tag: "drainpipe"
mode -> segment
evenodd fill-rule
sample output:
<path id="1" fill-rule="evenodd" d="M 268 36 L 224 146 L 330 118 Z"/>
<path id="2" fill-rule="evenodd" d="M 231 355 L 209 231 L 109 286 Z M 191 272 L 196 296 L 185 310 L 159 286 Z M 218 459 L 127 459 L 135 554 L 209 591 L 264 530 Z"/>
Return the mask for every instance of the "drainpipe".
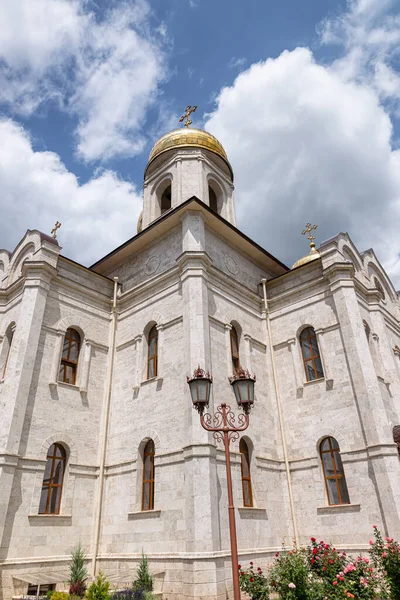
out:
<path id="1" fill-rule="evenodd" d="M 104 477 L 107 442 L 107 437 L 109 421 L 110 405 L 112 389 L 112 382 L 115 354 L 116 327 L 117 323 L 117 313 L 116 309 L 117 303 L 118 277 L 114 277 L 114 287 L 112 309 L 111 336 L 110 351 L 110 360 L 107 378 L 105 403 L 104 410 L 104 418 L 102 436 L 101 454 L 100 461 L 99 478 L 96 501 L 95 516 L 95 525 L 91 572 L 93 578 L 96 572 L 96 566 L 99 543 L 103 502 Z"/>
<path id="2" fill-rule="evenodd" d="M 271 360 L 275 393 L 277 405 L 280 429 L 283 451 L 287 482 L 292 523 L 295 543 L 298 547 L 299 542 L 297 524 L 294 505 L 292 485 L 291 475 L 286 442 L 284 427 L 282 410 L 277 376 L 272 338 L 269 309 L 268 308 L 266 285 L 267 280 L 264 277 L 261 281 L 263 289 L 264 308 L 266 313 L 267 333 L 269 345 L 271 349 Z"/>

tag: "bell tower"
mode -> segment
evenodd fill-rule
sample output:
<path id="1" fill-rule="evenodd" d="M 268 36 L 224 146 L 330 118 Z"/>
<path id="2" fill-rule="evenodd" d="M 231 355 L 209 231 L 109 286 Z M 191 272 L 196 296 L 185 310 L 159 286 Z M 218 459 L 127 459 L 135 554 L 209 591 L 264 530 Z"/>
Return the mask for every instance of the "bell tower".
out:
<path id="1" fill-rule="evenodd" d="M 174 130 L 162 136 L 155 144 L 150 153 L 144 176 L 144 183 L 143 210 L 138 223 L 138 231 L 144 229 L 166 212 L 171 209 L 175 208 L 193 196 L 198 198 L 224 219 L 236 226 L 234 198 L 233 172 L 225 151 L 220 142 L 208 132 L 198 129 L 190 128 L 186 122 L 183 128 Z M 190 124 L 189 115 L 184 116 Z"/>

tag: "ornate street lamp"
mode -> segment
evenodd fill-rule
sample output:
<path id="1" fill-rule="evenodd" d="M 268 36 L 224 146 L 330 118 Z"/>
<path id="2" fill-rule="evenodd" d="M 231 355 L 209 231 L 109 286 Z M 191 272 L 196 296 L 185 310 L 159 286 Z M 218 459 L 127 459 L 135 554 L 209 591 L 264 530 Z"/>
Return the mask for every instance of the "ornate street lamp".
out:
<path id="1" fill-rule="evenodd" d="M 199 367 L 195 370 L 192 378 L 187 377 L 191 395 L 193 406 L 199 413 L 202 427 L 206 430 L 212 432 L 216 440 L 223 443 L 225 451 L 228 497 L 228 512 L 229 518 L 234 600 L 240 600 L 240 594 L 236 526 L 233 499 L 231 469 L 229 448 L 231 441 L 236 441 L 239 437 L 239 432 L 246 430 L 249 424 L 249 414 L 254 402 L 254 386 L 256 379 L 255 375 L 251 376 L 249 371 L 239 368 L 229 380 L 233 388 L 238 405 L 245 413 L 238 416 L 236 425 L 236 417 L 229 406 L 224 403 L 218 406 L 217 411 L 213 416 L 208 413 L 204 414 L 204 410 L 208 407 L 212 381 L 212 376 Z"/>

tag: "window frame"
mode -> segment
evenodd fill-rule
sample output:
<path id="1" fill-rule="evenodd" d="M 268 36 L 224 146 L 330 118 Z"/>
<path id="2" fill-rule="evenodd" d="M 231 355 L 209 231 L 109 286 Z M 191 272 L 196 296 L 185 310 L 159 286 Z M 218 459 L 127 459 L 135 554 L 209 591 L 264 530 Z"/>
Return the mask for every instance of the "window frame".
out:
<path id="1" fill-rule="evenodd" d="M 231 359 L 233 371 L 234 375 L 240 368 L 240 355 L 239 340 L 239 336 L 236 327 L 233 325 L 231 325 L 230 334 L 230 341 Z M 234 339 L 235 337 L 237 351 L 235 354 L 234 350 Z M 237 361 L 237 366 L 235 366 L 235 361 Z"/>
<path id="2" fill-rule="evenodd" d="M 252 488 L 251 471 L 250 454 L 248 445 L 245 439 L 242 437 L 239 443 L 239 450 L 241 458 L 241 477 L 242 487 L 243 507 L 250 508 L 254 507 L 253 490 Z M 246 498 L 245 489 L 247 483 L 248 487 L 250 502 L 246 504 Z M 248 475 L 244 475 L 243 463 L 244 459 L 247 463 L 247 467 Z"/>
<path id="3" fill-rule="evenodd" d="M 146 378 L 147 380 L 152 379 L 158 376 L 158 333 L 157 326 L 153 325 L 149 331 L 147 338 L 148 347 L 147 348 L 147 371 Z M 155 341 L 154 346 L 154 354 L 150 355 L 151 347 L 151 342 L 154 338 Z M 150 369 L 150 364 L 153 360 L 153 374 L 149 377 Z"/>
<path id="4" fill-rule="evenodd" d="M 342 464 L 342 470 L 337 468 L 337 462 L 335 456 L 336 452 L 340 457 L 340 446 L 336 439 L 331 436 L 327 436 L 322 439 L 319 445 L 319 454 L 322 465 L 325 487 L 329 506 L 338 506 L 351 504 L 343 463 Z M 336 485 L 337 495 L 338 493 L 339 503 L 331 502 L 331 497 L 328 485 L 328 480 L 334 480 Z M 332 467 L 333 469 L 334 475 L 326 475 L 325 464 L 323 457 L 323 454 L 330 454 Z M 343 479 L 345 487 L 347 493 L 348 501 L 343 501 L 342 494 L 339 484 L 339 479 Z M 325 441 L 329 441 L 329 449 L 323 451 L 322 447 Z M 333 448 L 332 444 L 332 440 L 337 443 L 337 448 Z M 340 458 L 342 463 L 341 456 Z"/>
<path id="5" fill-rule="evenodd" d="M 320 348 L 315 330 L 312 326 L 305 326 L 301 331 L 299 335 L 299 341 L 303 366 L 307 382 L 310 382 L 323 379 L 325 378 L 324 372 Z M 309 341 L 310 357 L 306 357 L 304 351 L 302 341 Z M 315 375 L 314 379 L 309 378 L 309 375 L 307 369 L 307 363 L 311 363 L 313 368 L 314 375 Z M 316 365 L 316 359 L 320 359 L 319 360 L 321 367 L 321 371 L 322 375 L 318 377 L 318 373 Z M 315 343 L 318 351 L 318 355 L 313 353 L 313 347 L 311 341 L 315 338 Z M 303 338 L 303 337 L 307 331 L 308 336 Z"/>
<path id="6" fill-rule="evenodd" d="M 60 514 L 63 491 L 65 473 L 67 462 L 67 454 L 63 445 L 55 441 L 49 448 L 46 455 L 46 464 L 45 471 L 49 460 L 51 460 L 51 466 L 49 480 L 48 478 L 49 483 L 45 485 L 43 476 L 39 502 L 39 508 L 38 515 L 58 515 Z M 48 510 L 51 499 L 53 488 L 61 488 L 60 494 L 58 500 L 57 510 L 55 512 L 51 512 Z M 62 461 L 62 472 L 61 483 L 57 484 L 53 484 L 54 474 L 54 464 L 60 460 Z M 45 511 L 40 513 L 40 506 L 43 489 L 47 486 L 47 495 Z M 57 449 L 61 450 L 61 457 L 57 456 Z M 50 454 L 50 450 L 54 447 L 53 454 Z"/>
<path id="7" fill-rule="evenodd" d="M 141 511 L 146 512 L 144 511 L 154 510 L 154 497 L 155 475 L 154 459 L 155 455 L 155 445 L 153 440 L 149 439 L 146 443 L 143 450 L 143 457 L 142 480 L 142 492 Z M 146 467 L 146 458 L 150 457 L 150 477 L 147 479 L 145 479 Z M 145 486 L 149 486 L 148 507 L 145 506 Z"/>
<path id="8" fill-rule="evenodd" d="M 82 347 L 82 337 L 78 330 L 73 327 L 69 327 L 66 331 L 63 340 L 63 344 L 57 381 L 61 383 L 65 383 L 69 385 L 76 385 L 81 347 Z M 70 355 L 72 344 L 76 341 L 78 345 L 77 360 L 75 361 L 70 359 Z M 72 378 L 72 383 L 66 380 L 67 367 L 71 368 L 73 377 Z M 78 340 L 74 339 L 71 335 L 68 336 L 69 332 L 74 332 L 78 336 Z M 66 356 L 65 358 L 65 343 L 67 339 L 69 341 Z M 62 378 L 60 377 L 63 372 Z"/>

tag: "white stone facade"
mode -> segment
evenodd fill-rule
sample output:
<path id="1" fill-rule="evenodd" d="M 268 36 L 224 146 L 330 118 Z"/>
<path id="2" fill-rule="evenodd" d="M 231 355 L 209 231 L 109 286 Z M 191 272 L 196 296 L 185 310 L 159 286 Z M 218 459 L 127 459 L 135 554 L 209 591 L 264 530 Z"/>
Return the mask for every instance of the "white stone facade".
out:
<path id="1" fill-rule="evenodd" d="M 116 587 L 132 582 L 142 549 L 149 557 L 157 591 L 170 600 L 224 600 L 232 596 L 225 466 L 223 448 L 201 428 L 198 414 L 192 408 L 186 377 L 199 364 L 213 373 L 211 412 L 224 400 L 238 412 L 228 378 L 232 373 L 230 331 L 233 324 L 239 333 L 241 363 L 257 374 L 256 401 L 245 436 L 250 452 L 254 507 L 243 507 L 239 444 L 232 445 L 232 463 L 240 560 L 266 560 L 295 537 L 301 545 L 314 533 L 352 552 L 365 552 L 373 524 L 400 538 L 400 461 L 392 430 L 400 421 L 400 308 L 398 296 L 372 250 L 360 254 L 347 235 L 341 234 L 321 245 L 319 259 L 291 271 L 235 229 L 233 186 L 220 160 L 201 150 L 178 150 L 154 164 L 144 190 L 143 231 L 90 269 L 60 256 L 58 243 L 38 232 L 29 230 L 13 254 L 0 250 L 0 375 L 7 363 L 0 390 L 0 599 L 26 592 L 28 583 L 56 583 L 63 588 L 71 548 L 80 541 L 86 550 L 90 572 L 104 571 Z M 47 450 L 57 441 L 66 449 L 67 457 L 60 514 L 38 514 Z M 318 443 L 328 435 L 339 442 L 351 503 L 329 506 Z M 58 373 L 65 331 L 75 327 L 82 339 L 75 386 L 58 382 Z M 316 330 L 325 377 L 307 383 L 298 336 L 306 325 Z M 155 444 L 155 489 L 153 510 L 142 511 L 143 448 L 149 438 Z M 156 185 L 169 172 L 174 181 L 171 210 L 161 216 L 155 212 Z M 225 193 L 218 217 L 209 209 L 205 195 L 208 169 Z M 158 376 L 147 380 L 147 339 L 153 324 L 158 332 Z M 264 301 L 262 280 L 266 280 L 267 305 Z"/>

